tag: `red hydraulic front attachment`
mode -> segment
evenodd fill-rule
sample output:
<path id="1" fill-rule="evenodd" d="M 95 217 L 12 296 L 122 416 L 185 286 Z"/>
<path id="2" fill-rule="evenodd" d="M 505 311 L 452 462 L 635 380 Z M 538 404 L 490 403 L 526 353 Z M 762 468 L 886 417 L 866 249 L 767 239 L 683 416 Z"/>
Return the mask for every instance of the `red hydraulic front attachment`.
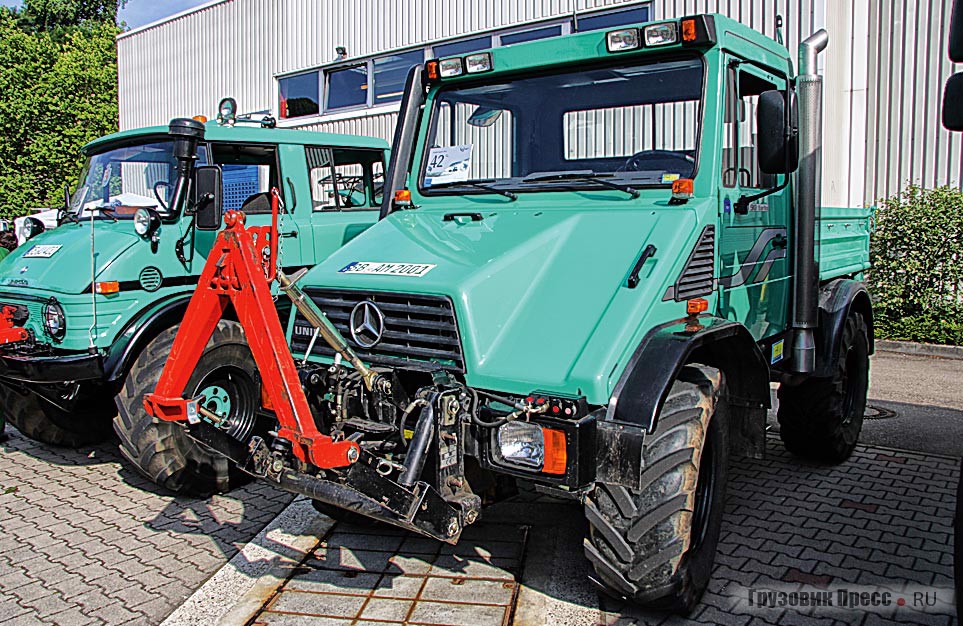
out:
<path id="1" fill-rule="evenodd" d="M 230 210 L 225 216 L 225 229 L 218 234 L 189 305 L 154 394 L 145 395 L 145 408 L 152 417 L 168 421 L 195 421 L 208 414 L 199 399 L 184 399 L 183 394 L 210 338 L 228 306 L 232 305 L 243 328 L 260 373 L 266 399 L 276 412 L 279 423 L 278 436 L 291 442 L 293 452 L 298 459 L 323 469 L 348 466 L 359 458 L 360 451 L 356 443 L 349 441 L 335 441 L 317 430 L 292 357 L 288 349 L 269 286 L 276 275 L 277 229 L 279 195 L 276 189 L 272 191 L 273 224 L 269 227 L 245 227 L 245 214 Z M 268 245 L 270 253 L 265 260 L 261 250 Z"/>
<path id="2" fill-rule="evenodd" d="M 16 308 L 9 306 L 3 306 L 0 310 L 0 346 L 26 341 L 30 336 L 28 331 L 21 327 L 16 326 L 15 320 Z"/>

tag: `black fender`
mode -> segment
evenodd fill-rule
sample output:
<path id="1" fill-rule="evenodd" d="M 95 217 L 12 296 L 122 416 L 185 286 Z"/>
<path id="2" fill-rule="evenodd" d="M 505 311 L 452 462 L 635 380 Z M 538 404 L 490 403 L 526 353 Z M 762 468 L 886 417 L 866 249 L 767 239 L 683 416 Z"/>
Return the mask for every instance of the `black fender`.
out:
<path id="1" fill-rule="evenodd" d="M 816 334 L 817 349 L 816 366 L 813 376 L 820 377 L 832 377 L 834 364 L 838 363 L 840 339 L 846 319 L 852 310 L 861 314 L 866 322 L 869 332 L 869 353 L 873 354 L 875 350 L 874 327 L 871 298 L 864 283 L 851 279 L 841 278 L 826 283 L 820 287 L 819 298 L 819 324 Z"/>
<path id="2" fill-rule="evenodd" d="M 104 379 L 111 383 L 122 384 L 134 361 L 147 345 L 163 331 L 181 322 L 193 292 L 187 292 L 173 297 L 160 303 L 156 303 L 139 313 L 124 329 L 113 342 L 104 360 Z"/>
<path id="3" fill-rule="evenodd" d="M 724 374 L 728 390 L 732 450 L 735 454 L 760 458 L 764 454 L 766 414 L 771 402 L 769 385 L 770 373 L 765 357 L 746 327 L 741 324 L 705 314 L 699 318 L 696 326 L 684 318 L 653 328 L 643 338 L 616 385 L 608 406 L 598 424 L 599 457 L 598 474 L 600 480 L 632 486 L 637 481 L 640 471 L 641 447 L 645 434 L 653 434 L 658 422 L 658 415 L 673 383 L 686 364 L 697 363 L 720 369 Z"/>

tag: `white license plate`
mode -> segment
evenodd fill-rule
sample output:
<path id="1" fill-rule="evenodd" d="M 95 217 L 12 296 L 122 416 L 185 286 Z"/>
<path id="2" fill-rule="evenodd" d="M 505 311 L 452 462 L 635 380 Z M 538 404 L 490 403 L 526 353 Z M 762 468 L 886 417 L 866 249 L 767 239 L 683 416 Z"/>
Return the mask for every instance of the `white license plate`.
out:
<path id="1" fill-rule="evenodd" d="M 60 245 L 35 245 L 23 255 L 23 258 L 50 258 L 63 247 Z"/>
<path id="2" fill-rule="evenodd" d="M 422 277 L 437 265 L 431 264 L 395 263 L 375 262 L 365 262 L 357 261 L 349 264 L 339 270 L 339 273 L 398 276 L 407 277 Z"/>

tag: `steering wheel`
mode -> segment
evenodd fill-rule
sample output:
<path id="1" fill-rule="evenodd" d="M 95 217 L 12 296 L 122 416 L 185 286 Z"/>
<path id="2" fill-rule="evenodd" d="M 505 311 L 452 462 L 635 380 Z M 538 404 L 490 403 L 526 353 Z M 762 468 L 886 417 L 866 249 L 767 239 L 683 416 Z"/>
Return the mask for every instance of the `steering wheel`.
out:
<path id="1" fill-rule="evenodd" d="M 152 189 L 156 199 L 158 200 L 160 206 L 166 210 L 169 208 L 166 203 L 162 198 L 158 189 L 161 186 L 170 188 L 169 182 L 163 180 L 155 182 Z"/>
<path id="2" fill-rule="evenodd" d="M 695 161 L 692 157 L 680 152 L 665 150 L 645 150 L 633 154 L 618 171 L 657 171 L 677 173 L 684 177 L 690 177 L 694 170 Z"/>

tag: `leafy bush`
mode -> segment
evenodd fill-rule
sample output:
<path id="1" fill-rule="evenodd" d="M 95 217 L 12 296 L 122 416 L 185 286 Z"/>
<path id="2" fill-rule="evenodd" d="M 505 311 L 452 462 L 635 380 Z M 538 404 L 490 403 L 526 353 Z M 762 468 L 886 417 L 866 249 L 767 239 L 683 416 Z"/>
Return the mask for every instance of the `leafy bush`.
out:
<path id="1" fill-rule="evenodd" d="M 57 26 L 52 32 L 24 26 L 17 14 L 8 10 L 0 10 L 0 118 L 0 217 L 11 218 L 25 213 L 33 207 L 56 207 L 62 205 L 64 183 L 75 185 L 82 161 L 80 148 L 90 140 L 117 130 L 118 117 L 116 51 L 115 35 L 120 31 L 113 23 L 85 22 L 78 26 L 69 27 Z"/>
<path id="2" fill-rule="evenodd" d="M 887 200 L 879 207 L 871 247 L 872 270 L 869 274 L 869 284 L 875 299 L 876 335 L 880 338 L 958 345 L 963 345 L 963 193 L 958 189 L 946 186 L 933 189 L 910 186 L 898 195 Z"/>

